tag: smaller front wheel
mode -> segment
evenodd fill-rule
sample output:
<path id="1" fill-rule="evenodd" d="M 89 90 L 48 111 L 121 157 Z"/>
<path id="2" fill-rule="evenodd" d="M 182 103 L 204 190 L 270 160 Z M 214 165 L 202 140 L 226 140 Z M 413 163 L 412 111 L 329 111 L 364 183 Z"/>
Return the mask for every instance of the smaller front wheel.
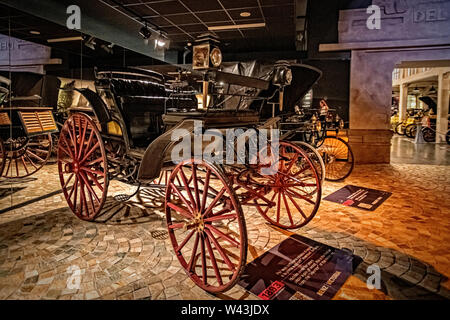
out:
<path id="1" fill-rule="evenodd" d="M 187 274 L 197 286 L 210 293 L 217 293 L 229 290 L 238 281 L 246 262 L 247 252 L 247 233 L 243 213 L 234 191 L 223 171 L 216 166 L 202 160 L 189 159 L 183 161 L 174 168 L 167 182 L 165 201 L 165 209 L 169 235 L 177 258 Z"/>

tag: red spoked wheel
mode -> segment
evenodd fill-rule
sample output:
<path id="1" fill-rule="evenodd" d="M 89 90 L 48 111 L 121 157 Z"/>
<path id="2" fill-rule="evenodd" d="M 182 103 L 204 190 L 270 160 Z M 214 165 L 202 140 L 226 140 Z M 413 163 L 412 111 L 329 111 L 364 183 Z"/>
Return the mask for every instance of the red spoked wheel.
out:
<path id="1" fill-rule="evenodd" d="M 166 190 L 165 206 L 169 235 L 176 254 L 179 261 L 189 277 L 201 288 L 210 293 L 217 293 L 227 291 L 238 281 L 246 262 L 247 250 L 247 235 L 245 222 L 240 204 L 237 199 L 233 189 L 222 170 L 216 166 L 201 160 L 188 159 L 177 165 L 170 176 Z M 179 186 L 175 185 L 177 178 L 183 183 Z"/>
<path id="2" fill-rule="evenodd" d="M 73 115 L 65 122 L 60 134 L 58 148 L 58 157 L 57 162 L 61 185 L 64 195 L 71 210 L 81 219 L 91 221 L 99 214 L 104 204 L 106 199 L 109 180 L 107 172 L 107 163 L 104 145 L 102 141 L 101 136 L 95 124 L 89 116 L 79 113 Z"/>
<path id="3" fill-rule="evenodd" d="M 265 149 L 260 152 L 260 159 L 256 170 L 248 170 L 243 172 L 238 178 L 238 183 L 243 186 L 253 194 L 252 199 L 248 204 L 254 205 L 262 216 L 270 223 L 284 229 L 293 229 L 302 227 L 312 220 L 319 207 L 321 199 L 321 182 L 317 170 L 305 151 L 304 151 L 296 144 L 280 140 L 279 144 L 278 159 L 273 166 L 274 170 L 271 174 L 263 174 L 262 168 L 267 167 L 268 160 L 262 161 L 262 157 L 269 158 L 274 158 L 275 153 L 271 152 L 272 148 Z"/>
<path id="4" fill-rule="evenodd" d="M 152 182 L 152 184 L 164 186 L 167 186 L 172 170 L 170 169 L 166 170 L 162 170 L 160 173 L 159 177 L 154 179 Z M 179 178 L 176 178 L 175 184 L 177 185 L 181 185 L 181 180 L 180 182 Z"/>
<path id="5" fill-rule="evenodd" d="M 51 134 L 44 134 L 31 137 L 22 137 L 6 140 L 4 146 L 5 159 L 4 164 L 5 169 L 4 170 L 2 176 L 9 179 L 16 178 L 21 178 L 29 176 L 35 173 L 43 167 L 47 162 L 51 155 L 52 145 L 52 139 Z"/>

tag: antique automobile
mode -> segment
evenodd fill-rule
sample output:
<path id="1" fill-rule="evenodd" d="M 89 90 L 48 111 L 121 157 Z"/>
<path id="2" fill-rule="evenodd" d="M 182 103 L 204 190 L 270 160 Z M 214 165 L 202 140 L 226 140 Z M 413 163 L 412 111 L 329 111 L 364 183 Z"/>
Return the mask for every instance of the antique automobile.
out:
<path id="1" fill-rule="evenodd" d="M 312 108 L 296 108 L 295 114 L 286 114 L 280 124 L 281 138 L 291 141 L 295 141 L 298 144 L 302 143 L 316 161 L 320 163 L 321 171 L 325 180 L 332 181 L 341 181 L 348 177 L 352 172 L 354 165 L 354 157 L 350 146 L 346 140 L 339 135 L 340 130 L 344 128 L 344 121 L 339 116 L 334 109 L 327 108 L 326 116 L 321 118 L 319 114 L 320 109 Z"/>
<path id="2" fill-rule="evenodd" d="M 12 96 L 10 90 L 11 80 L 0 76 L 0 175 L 5 178 L 22 178 L 31 175 L 39 170 L 48 160 L 51 154 L 52 144 L 52 139 L 51 134 L 58 132 L 53 116 L 51 107 L 42 107 L 36 106 L 29 101 L 40 100 L 39 96 Z"/>
<path id="3" fill-rule="evenodd" d="M 300 228 L 310 222 L 318 210 L 321 199 L 321 183 L 317 170 L 305 151 L 294 143 L 273 138 L 254 155 L 247 153 L 243 162 L 221 163 L 201 156 L 194 151 L 177 162 L 173 160 L 173 153 L 182 138 L 194 139 L 211 129 L 224 141 L 227 133 L 238 129 L 256 134 L 277 126 L 279 116 L 263 118 L 263 110 L 274 113 L 273 103 L 277 105 L 277 113 L 288 111 L 290 104 L 285 102 L 298 100 L 318 78 L 318 73 L 297 88 L 289 87 L 292 81 L 305 75 L 305 67 L 284 62 L 264 66 L 254 64 L 250 67 L 237 66 L 236 72 L 226 72 L 224 67 L 219 71 L 220 61 L 218 53 L 215 48 L 215 61 L 194 62 L 195 71 L 203 77 L 201 93 L 167 84 L 163 75 L 152 71 L 137 69 L 96 70 L 96 92 L 86 89 L 77 89 L 89 102 L 90 108 L 73 110 L 61 130 L 58 148 L 58 170 L 63 193 L 71 210 L 81 219 L 91 221 L 99 215 L 106 200 L 109 181 L 114 179 L 143 188 L 164 189 L 164 205 L 169 236 L 179 262 L 196 285 L 209 292 L 216 293 L 228 290 L 238 281 L 246 262 L 247 252 L 247 232 L 242 206 L 252 207 L 270 223 L 284 229 Z M 255 70 L 264 71 L 265 76 L 251 77 Z M 177 132 L 184 132 L 184 136 L 172 139 Z M 263 171 L 271 166 L 274 170 L 269 175 Z M 202 52 L 210 52 L 210 48 L 202 46 Z M 258 161 L 250 161 L 251 156 L 256 156 Z M 215 156 L 220 155 L 220 147 Z"/>

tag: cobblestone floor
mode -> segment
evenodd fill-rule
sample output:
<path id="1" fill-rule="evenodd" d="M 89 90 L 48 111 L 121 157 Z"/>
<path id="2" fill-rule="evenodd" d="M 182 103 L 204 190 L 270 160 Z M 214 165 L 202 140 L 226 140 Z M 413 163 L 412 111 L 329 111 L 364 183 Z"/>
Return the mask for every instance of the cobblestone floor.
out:
<path id="1" fill-rule="evenodd" d="M 130 188 L 116 182 L 111 183 L 105 214 L 94 223 L 78 220 L 67 207 L 60 190 L 56 166 L 48 165 L 30 179 L 12 182 L 0 181 L 0 299 L 253 299 L 257 298 L 238 286 L 223 294 L 212 296 L 197 288 L 180 267 L 168 239 L 162 213 L 160 194 L 143 191 L 138 196 L 152 206 L 147 209 L 115 202 L 112 196 Z M 448 166 L 394 165 L 359 165 L 344 183 L 325 183 L 323 197 L 348 184 L 358 185 L 393 192 L 392 196 L 374 212 L 364 211 L 323 200 L 318 213 L 310 224 L 295 232 L 301 235 L 338 248 L 347 248 L 364 260 L 336 295 L 334 299 L 378 299 L 449 298 L 450 277 L 450 171 Z M 252 260 L 292 234 L 269 226 L 255 209 L 247 206 L 244 210 L 248 228 L 249 246 L 248 262 Z M 366 267 L 375 262 L 382 268 L 382 290 L 369 290 L 366 285 Z M 82 281 L 80 290 L 67 289 L 68 269 L 76 265 L 81 269 Z"/>

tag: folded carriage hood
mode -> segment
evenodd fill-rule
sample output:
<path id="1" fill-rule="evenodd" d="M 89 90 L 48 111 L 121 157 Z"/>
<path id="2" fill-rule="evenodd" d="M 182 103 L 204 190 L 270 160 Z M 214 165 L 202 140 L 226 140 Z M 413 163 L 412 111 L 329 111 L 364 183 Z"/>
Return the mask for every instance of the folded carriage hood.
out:
<path id="1" fill-rule="evenodd" d="M 284 99 L 284 111 L 293 111 L 296 104 L 303 99 L 303 98 L 313 86 L 322 77 L 322 72 L 317 68 L 304 64 L 296 64 L 290 64 L 293 77 L 291 85 L 285 88 Z M 255 61 L 234 63 L 226 63 L 222 71 L 245 76 L 259 78 L 265 80 L 270 80 L 274 66 L 274 62 Z M 240 104 L 239 109 L 259 108 L 260 102 L 251 100 L 243 101 L 238 97 L 232 97 L 225 105 L 225 109 L 236 109 L 237 104 Z M 271 84 L 268 90 L 257 90 L 253 96 L 269 97 L 273 95 L 277 87 Z M 230 93 L 242 93 L 242 87 L 231 85 L 229 89 Z"/>
<path id="2" fill-rule="evenodd" d="M 428 96 L 422 96 L 424 97 L 419 97 L 419 101 L 420 100 L 430 107 L 434 111 L 436 111 L 437 105 L 434 99 Z"/>

